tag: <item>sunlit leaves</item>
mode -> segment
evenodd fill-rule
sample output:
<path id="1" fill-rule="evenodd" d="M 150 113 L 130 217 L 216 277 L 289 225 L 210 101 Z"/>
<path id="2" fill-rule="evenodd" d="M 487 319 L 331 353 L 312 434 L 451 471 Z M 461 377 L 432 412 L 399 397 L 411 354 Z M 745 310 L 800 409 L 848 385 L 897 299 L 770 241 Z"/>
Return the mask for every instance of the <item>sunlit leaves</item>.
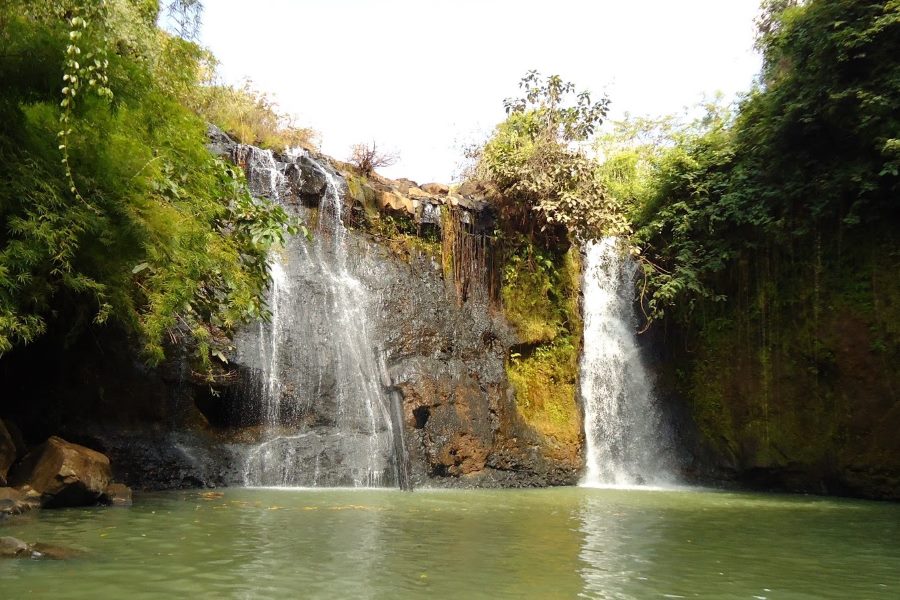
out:
<path id="1" fill-rule="evenodd" d="M 481 153 L 477 174 L 499 188 L 502 206 L 507 212 L 530 211 L 543 227 L 561 225 L 578 239 L 589 239 L 604 235 L 619 235 L 630 230 L 618 200 L 607 193 L 597 173 L 597 164 L 577 145 L 591 137 L 606 115 L 609 101 L 606 97 L 594 103 L 587 91 L 575 94 L 574 84 L 564 81 L 556 74 L 543 79 L 537 71 L 529 71 L 520 83 L 524 96 L 503 101 L 509 117 L 498 128 Z"/>

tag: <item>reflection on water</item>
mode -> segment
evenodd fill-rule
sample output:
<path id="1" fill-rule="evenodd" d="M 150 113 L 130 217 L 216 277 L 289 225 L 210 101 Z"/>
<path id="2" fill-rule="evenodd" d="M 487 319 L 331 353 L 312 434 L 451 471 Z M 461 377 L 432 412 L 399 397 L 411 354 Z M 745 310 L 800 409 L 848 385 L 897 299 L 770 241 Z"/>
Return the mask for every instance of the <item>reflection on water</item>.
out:
<path id="1" fill-rule="evenodd" d="M 900 598 L 900 505 L 790 497 L 678 491 L 658 492 L 568 488 L 525 491 L 422 491 L 409 494 L 386 490 L 301 490 L 237 489 L 204 496 L 197 492 L 142 495 L 134 508 L 48 511 L 0 525 L 0 534 L 83 549 L 85 556 L 68 562 L 0 561 L 0 597 L 5 598 L 281 598 L 601 598 L 606 599 L 683 598 Z"/>

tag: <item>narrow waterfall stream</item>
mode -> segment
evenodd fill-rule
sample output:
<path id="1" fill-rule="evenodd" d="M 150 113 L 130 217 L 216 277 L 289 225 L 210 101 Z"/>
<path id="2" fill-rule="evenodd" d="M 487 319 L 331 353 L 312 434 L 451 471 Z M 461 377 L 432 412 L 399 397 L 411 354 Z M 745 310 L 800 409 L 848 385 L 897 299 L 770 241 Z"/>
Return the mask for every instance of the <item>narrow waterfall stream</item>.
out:
<path id="1" fill-rule="evenodd" d="M 244 483 L 253 486 L 337 486 L 370 487 L 406 485 L 402 446 L 392 420 L 391 405 L 383 368 L 370 334 L 370 315 L 374 313 L 373 299 L 348 262 L 349 235 L 341 220 L 343 205 L 341 184 L 327 168 L 317 165 L 327 184 L 318 209 L 318 225 L 311 241 L 294 237 L 270 262 L 272 281 L 269 293 L 270 320 L 238 340 L 238 361 L 254 370 L 255 376 L 248 394 L 254 395 L 260 422 L 260 442 L 247 454 L 244 470 Z M 250 182 L 277 199 L 280 185 L 276 163 L 256 158 L 261 174 L 254 174 L 251 160 Z"/>
<path id="2" fill-rule="evenodd" d="M 623 251 L 617 238 L 609 237 L 587 244 L 583 280 L 584 306 L 584 347 L 581 365 L 581 393 L 584 406 L 586 469 L 582 486 L 616 486 L 661 485 L 674 482 L 670 444 L 653 391 L 652 381 L 643 363 L 636 338 L 633 284 L 638 266 Z"/>

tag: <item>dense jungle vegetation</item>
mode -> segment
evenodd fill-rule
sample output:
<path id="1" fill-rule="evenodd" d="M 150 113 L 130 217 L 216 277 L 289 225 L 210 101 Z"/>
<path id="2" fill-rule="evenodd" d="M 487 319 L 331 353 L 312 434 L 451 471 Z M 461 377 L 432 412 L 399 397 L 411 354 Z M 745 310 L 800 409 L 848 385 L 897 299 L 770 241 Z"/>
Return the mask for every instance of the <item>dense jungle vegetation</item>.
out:
<path id="1" fill-rule="evenodd" d="M 900 251 L 897 244 L 900 136 L 900 1 L 766 0 L 757 25 L 763 69 L 753 88 L 732 106 L 713 101 L 684 117 L 627 120 L 602 130 L 611 100 L 592 97 L 561 78 L 529 72 L 521 82 L 522 97 L 506 100 L 507 118 L 478 152 L 470 175 L 497 211 L 503 309 L 523 340 L 506 365 L 523 413 L 539 430 L 568 444 L 579 440 L 576 389 L 582 324 L 578 304 L 581 242 L 616 235 L 643 266 L 636 290 L 648 334 L 662 337 L 671 368 L 663 383 L 690 398 L 701 429 L 736 453 L 749 436 L 762 463 L 805 437 L 810 455 L 835 451 L 829 440 L 849 440 L 854 434 L 850 422 L 867 402 L 883 407 L 895 401 L 899 382 L 890 367 L 900 359 Z M 266 316 L 267 252 L 295 227 L 281 208 L 249 196 L 240 171 L 211 156 L 205 147 L 207 122 L 218 124 L 242 141 L 275 148 L 313 144 L 314 132 L 299 127 L 253 88 L 215 85 L 215 59 L 190 39 L 200 2 L 187 0 L 159 3 L 154 0 L 9 1 L 0 6 L 0 331 L 0 354 L 45 335 L 70 340 L 94 323 L 112 322 L 142 341 L 147 360 L 159 362 L 172 341 L 191 347 L 201 363 L 224 350 L 237 323 Z M 162 15 L 177 35 L 158 27 Z"/>
<path id="2" fill-rule="evenodd" d="M 644 329 L 665 338 L 673 371 L 665 383 L 692 400 L 701 429 L 735 455 L 749 436 L 762 464 L 807 441 L 806 457 L 816 461 L 853 435 L 848 420 L 869 401 L 888 407 L 896 398 L 897 381 L 889 366 L 900 360 L 900 250 L 897 238 L 900 155 L 900 3 L 845 0 L 765 1 L 757 25 L 763 69 L 754 87 L 732 107 L 711 101 L 688 117 L 630 118 L 598 136 L 591 136 L 605 117 L 608 99 L 593 105 L 587 92 L 574 96 L 574 85 L 530 72 L 522 82 L 525 98 L 506 101 L 508 116 L 481 150 L 473 176 L 486 182 L 497 198 L 507 254 L 503 295 L 508 315 L 537 350 L 512 359 L 508 368 L 526 414 L 538 407 L 534 421 L 572 421 L 577 352 L 559 353 L 558 343 L 578 347 L 581 326 L 566 308 L 572 304 L 569 243 L 605 235 L 619 235 L 644 267 L 635 292 L 645 315 Z M 848 383 L 846 373 L 867 364 L 865 382 Z M 855 348 L 841 348 L 851 338 Z"/>
<path id="3" fill-rule="evenodd" d="M 239 170 L 213 157 L 205 148 L 207 122 L 215 122 L 244 141 L 273 147 L 309 143 L 312 134 L 280 116 L 271 101 L 248 86 L 240 88 L 213 85 L 214 59 L 194 42 L 158 28 L 161 7 L 156 0 L 38 1 L 10 0 L 0 6 L 0 220 L 0 354 L 43 335 L 74 338 L 90 324 L 109 321 L 143 340 L 146 357 L 153 363 L 162 359 L 167 342 L 180 342 L 193 349 L 201 364 L 228 344 L 229 331 L 239 322 L 266 316 L 263 294 L 268 283 L 267 250 L 295 226 L 280 207 L 250 197 Z M 168 19 L 187 38 L 200 3 L 181 0 L 165 4 Z"/>

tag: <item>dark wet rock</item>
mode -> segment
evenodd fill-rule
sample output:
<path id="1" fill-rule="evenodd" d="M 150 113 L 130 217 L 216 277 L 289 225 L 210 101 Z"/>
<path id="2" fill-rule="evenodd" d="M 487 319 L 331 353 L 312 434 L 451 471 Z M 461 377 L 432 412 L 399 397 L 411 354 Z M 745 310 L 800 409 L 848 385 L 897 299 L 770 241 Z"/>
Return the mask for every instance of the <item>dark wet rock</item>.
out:
<path id="1" fill-rule="evenodd" d="M 518 413 L 504 367 L 506 354 L 518 339 L 502 315 L 476 299 L 486 296 L 473 293 L 473 300 L 458 304 L 451 282 L 444 281 L 443 272 L 423 256 L 403 262 L 375 244 L 366 244 L 357 251 L 365 260 L 358 270 L 382 301 L 375 322 L 393 387 L 403 395 L 405 436 L 415 484 L 462 487 L 525 487 L 575 484 L 582 459 L 579 454 L 558 458 L 551 457 L 543 440 L 524 423 Z"/>
<path id="2" fill-rule="evenodd" d="M 8 471 L 15 461 L 17 457 L 17 449 L 13 438 L 2 420 L 0 420 L 0 486 L 7 484 Z"/>
<path id="3" fill-rule="evenodd" d="M 209 124 L 207 127 L 207 135 L 208 139 L 207 148 L 214 154 L 221 157 L 229 157 L 236 142 L 223 131 L 215 125 Z"/>
<path id="4" fill-rule="evenodd" d="M 109 485 L 111 474 L 109 459 L 103 454 L 85 447 L 68 442 L 53 435 L 43 444 L 25 456 L 13 470 L 10 479 L 17 485 L 28 485 L 42 495 L 43 505 L 47 507 L 83 506 L 95 504 Z"/>
<path id="5" fill-rule="evenodd" d="M 27 454 L 28 448 L 22 433 L 17 424 L 13 420 L 6 419 L 3 422 L 15 446 L 16 453 L 17 457 L 21 457 Z"/>
<path id="6" fill-rule="evenodd" d="M 133 489 L 146 490 L 203 488 L 243 484 L 242 464 L 243 458 L 240 440 L 233 439 L 224 434 L 217 435 L 207 430 L 190 430 L 179 427 L 176 431 L 157 431 L 145 429 L 132 429 L 111 424 L 88 427 L 92 439 L 111 458 L 113 477 Z"/>
<path id="7" fill-rule="evenodd" d="M 133 502 L 133 497 L 132 490 L 126 485 L 119 483 L 111 483 L 104 492 L 101 498 L 101 502 L 110 506 L 125 507 L 132 506 Z"/>
<path id="8" fill-rule="evenodd" d="M 302 155 L 295 164 L 299 177 L 296 181 L 297 189 L 301 195 L 319 195 L 323 193 L 325 189 L 327 181 L 326 176 L 319 165 L 308 157 Z"/>
<path id="9" fill-rule="evenodd" d="M 25 542 L 17 538 L 7 536 L 5 537 L 0 537 L 0 558 L 33 559 L 66 560 L 79 556 L 81 553 L 75 550 L 50 544 L 47 544 L 39 542 L 31 544 Z"/>

